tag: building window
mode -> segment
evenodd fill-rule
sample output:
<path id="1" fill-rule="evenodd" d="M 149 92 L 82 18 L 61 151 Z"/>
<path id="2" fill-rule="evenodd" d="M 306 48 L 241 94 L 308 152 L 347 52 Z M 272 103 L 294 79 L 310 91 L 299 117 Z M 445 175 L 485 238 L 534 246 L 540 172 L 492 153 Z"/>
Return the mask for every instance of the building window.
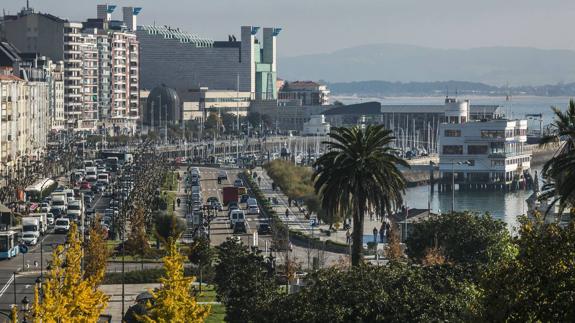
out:
<path id="1" fill-rule="evenodd" d="M 443 154 L 450 155 L 462 155 L 463 153 L 463 146 L 461 145 L 447 145 L 443 146 Z"/>
<path id="2" fill-rule="evenodd" d="M 497 167 L 498 166 L 505 166 L 505 160 L 492 160 L 491 162 L 491 166 Z"/>
<path id="3" fill-rule="evenodd" d="M 486 145 L 469 145 L 468 148 L 468 154 L 471 155 L 480 155 L 487 154 L 488 152 L 488 146 Z"/>
<path id="4" fill-rule="evenodd" d="M 460 137 L 461 135 L 461 130 L 445 130 L 444 134 L 446 138 L 447 137 Z"/>
<path id="5" fill-rule="evenodd" d="M 481 137 L 484 138 L 489 138 L 504 139 L 505 137 L 505 130 L 481 130 Z"/>

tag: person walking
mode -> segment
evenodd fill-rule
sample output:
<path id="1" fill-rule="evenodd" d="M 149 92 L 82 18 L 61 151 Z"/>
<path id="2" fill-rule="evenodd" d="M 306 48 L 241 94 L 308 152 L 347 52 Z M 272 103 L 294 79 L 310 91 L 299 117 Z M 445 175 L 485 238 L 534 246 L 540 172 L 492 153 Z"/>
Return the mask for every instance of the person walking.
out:
<path id="1" fill-rule="evenodd" d="M 346 243 L 349 244 L 351 243 L 351 233 L 349 229 L 347 229 L 346 234 Z"/>
<path id="2" fill-rule="evenodd" d="M 378 231 L 378 230 L 375 226 L 373 229 L 374 243 L 377 243 Z"/>
<path id="3" fill-rule="evenodd" d="M 177 206 L 180 207 L 181 200 L 179 199 L 181 198 L 177 198 L 176 203 L 177 201 Z"/>
<path id="4" fill-rule="evenodd" d="M 380 242 L 383 243 L 385 242 L 384 239 L 386 235 L 385 224 L 387 223 L 383 222 L 382 221 L 382 225 L 381 225 L 379 233 L 380 237 Z"/>
<path id="5" fill-rule="evenodd" d="M 286 218 L 289 218 L 289 210 L 290 209 L 286 208 L 285 213 Z"/>

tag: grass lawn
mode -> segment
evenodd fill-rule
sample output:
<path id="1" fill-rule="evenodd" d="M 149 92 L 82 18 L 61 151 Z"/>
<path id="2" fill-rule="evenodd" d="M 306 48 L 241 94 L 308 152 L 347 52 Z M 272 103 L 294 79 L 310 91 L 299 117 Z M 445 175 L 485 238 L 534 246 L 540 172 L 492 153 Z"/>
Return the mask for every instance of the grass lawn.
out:
<path id="1" fill-rule="evenodd" d="M 225 306 L 222 304 L 211 304 L 211 311 L 209 315 L 205 321 L 207 323 L 216 323 L 225 322 L 224 317 L 225 319 Z"/>
<path id="2" fill-rule="evenodd" d="M 177 190 L 178 184 L 177 177 L 177 173 L 175 172 L 168 172 L 164 179 L 163 183 L 162 184 L 162 190 L 165 191 L 173 191 Z"/>
<path id="3" fill-rule="evenodd" d="M 206 284 L 202 284 L 202 293 L 198 296 L 197 297 L 197 301 L 202 302 L 213 302 L 217 301 L 216 296 L 216 292 L 213 285 Z M 199 292 L 199 285 L 194 285 L 194 290 L 198 292 Z"/>

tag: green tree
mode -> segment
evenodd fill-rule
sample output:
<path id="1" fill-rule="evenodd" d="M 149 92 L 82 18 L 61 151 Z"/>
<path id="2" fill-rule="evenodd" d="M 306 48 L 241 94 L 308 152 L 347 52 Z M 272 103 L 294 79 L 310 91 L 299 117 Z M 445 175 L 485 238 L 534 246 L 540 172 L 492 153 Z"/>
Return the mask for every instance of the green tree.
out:
<path id="1" fill-rule="evenodd" d="M 215 281 L 218 299 L 226 305 L 226 322 L 269 322 L 270 304 L 278 295 L 278 287 L 273 279 L 268 273 L 268 267 L 260 253 L 252 253 L 247 246 L 232 239 L 228 239 L 217 247 L 218 260 L 215 270 Z"/>
<path id="2" fill-rule="evenodd" d="M 475 267 L 487 265 L 513 256 L 516 251 L 511 242 L 511 238 L 504 222 L 495 219 L 488 215 L 477 215 L 469 212 L 444 214 L 413 224 L 413 230 L 408 236 L 406 243 L 408 256 L 419 261 L 423 261 L 430 250 L 437 248 L 441 250 L 447 262 L 454 262 L 460 264 L 469 264 Z"/>
<path id="3" fill-rule="evenodd" d="M 564 227 L 554 224 L 545 224 L 538 219 L 531 221 L 524 219 L 516 242 L 519 252 L 517 256 L 509 260 L 497 263 L 485 274 L 482 285 L 484 291 L 485 315 L 482 321 L 501 322 L 571 322 L 575 321 L 575 251 L 575 221 Z"/>
<path id="4" fill-rule="evenodd" d="M 163 213 L 156 216 L 155 221 L 155 228 L 154 232 L 158 240 L 166 244 L 170 238 L 177 240 L 184 231 L 185 231 L 186 227 L 185 223 L 182 219 L 175 216 Z"/>
<path id="5" fill-rule="evenodd" d="M 188 255 L 190 262 L 198 266 L 199 272 L 199 291 L 202 292 L 202 278 L 203 270 L 205 266 L 211 266 L 215 255 L 215 251 L 211 248 L 209 239 L 205 237 L 201 237 L 194 240 L 190 247 L 190 251 Z"/>
<path id="6" fill-rule="evenodd" d="M 146 256 L 150 249 L 150 246 L 148 240 L 148 236 L 146 230 L 146 221 L 145 217 L 144 210 L 141 206 L 137 206 L 132 214 L 130 218 L 130 231 L 128 234 L 128 238 L 125 243 L 126 253 L 130 255 L 137 255 L 142 258 Z"/>
<path id="7" fill-rule="evenodd" d="M 392 132 L 379 125 L 377 126 L 370 125 L 364 128 L 357 126 L 350 128 L 334 128 L 329 135 L 330 141 L 324 142 L 328 152 L 320 157 L 314 165 L 316 170 L 314 174 L 315 191 L 321 197 L 323 208 L 329 212 L 342 214 L 347 210 L 352 211 L 353 223 L 352 265 L 357 266 L 361 263 L 363 251 L 363 229 L 365 213 L 371 210 L 381 213 L 390 213 L 403 203 L 403 194 L 406 184 L 405 180 L 397 165 L 410 167 L 405 161 L 394 154 L 394 149 L 389 146 L 394 139 Z"/>
<path id="8" fill-rule="evenodd" d="M 555 115 L 554 121 L 551 124 L 551 132 L 542 138 L 540 145 L 547 145 L 553 143 L 560 144 L 554 157 L 548 160 L 544 165 L 542 172 L 542 176 L 551 180 L 543 189 L 547 192 L 539 197 L 542 201 L 553 197 L 553 204 L 559 203 L 561 213 L 566 209 L 573 207 L 575 204 L 575 102 L 571 98 L 567 111 L 564 112 L 555 107 L 551 107 Z"/>
<path id="9" fill-rule="evenodd" d="M 221 120 L 227 134 L 228 133 L 237 132 L 237 119 L 236 115 L 231 113 L 225 112 L 224 111 L 221 115 Z"/>
<path id="10" fill-rule="evenodd" d="M 221 121 L 220 117 L 218 113 L 214 111 L 213 111 L 211 112 L 210 112 L 204 124 L 205 129 L 213 135 L 218 133 L 219 131 L 219 126 L 221 125 Z"/>
<path id="11" fill-rule="evenodd" d="M 471 283 L 454 278 L 458 276 L 457 268 L 440 266 L 421 267 L 398 263 L 393 263 L 388 266 L 361 266 L 353 270 L 339 270 L 332 268 L 312 273 L 307 277 L 305 287 L 297 293 L 276 299 L 272 305 L 268 320 L 270 322 L 450 322 L 472 321 L 480 307 L 479 293 Z"/>

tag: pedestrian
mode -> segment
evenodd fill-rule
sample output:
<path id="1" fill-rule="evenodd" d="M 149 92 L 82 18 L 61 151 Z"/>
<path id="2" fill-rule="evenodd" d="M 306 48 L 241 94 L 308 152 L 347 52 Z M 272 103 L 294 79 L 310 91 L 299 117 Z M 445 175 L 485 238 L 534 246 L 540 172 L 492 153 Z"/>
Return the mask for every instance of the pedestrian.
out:
<path id="1" fill-rule="evenodd" d="M 347 229 L 346 234 L 346 243 L 349 244 L 350 244 L 351 240 L 351 233 L 349 229 Z"/>
<path id="2" fill-rule="evenodd" d="M 370 221 L 373 221 L 373 212 L 370 212 L 369 214 L 370 218 Z"/>
<path id="3" fill-rule="evenodd" d="M 258 184 L 259 187 L 261 184 L 261 177 L 259 177 L 257 178 Z"/>
<path id="4" fill-rule="evenodd" d="M 384 239 L 386 231 L 385 230 L 385 222 L 383 222 L 380 228 L 379 234 L 380 236 L 380 242 L 383 243 L 384 243 Z"/>
<path id="5" fill-rule="evenodd" d="M 290 209 L 286 208 L 285 213 L 286 218 L 289 218 L 289 210 Z"/>
<path id="6" fill-rule="evenodd" d="M 177 198 L 177 206 L 180 207 L 181 200 L 179 199 L 181 198 Z"/>
<path id="7" fill-rule="evenodd" d="M 378 243 L 377 242 L 378 231 L 376 227 L 374 227 L 373 230 L 374 239 L 374 243 Z"/>

